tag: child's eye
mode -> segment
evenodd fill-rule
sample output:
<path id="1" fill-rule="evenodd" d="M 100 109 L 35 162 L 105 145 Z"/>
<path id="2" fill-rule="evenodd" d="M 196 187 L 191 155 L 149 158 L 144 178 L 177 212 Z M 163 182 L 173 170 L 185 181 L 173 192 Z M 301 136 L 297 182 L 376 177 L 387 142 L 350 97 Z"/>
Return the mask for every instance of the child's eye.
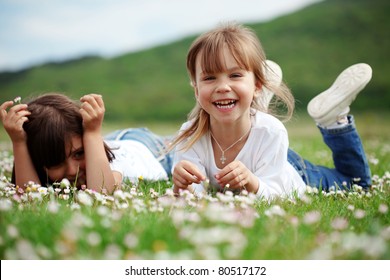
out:
<path id="1" fill-rule="evenodd" d="M 234 78 L 238 78 L 244 76 L 242 74 L 238 73 L 235 73 L 231 74 L 231 77 Z"/>
<path id="2" fill-rule="evenodd" d="M 73 154 L 73 157 L 76 159 L 82 159 L 84 156 L 84 151 L 82 150 L 83 151 L 78 151 Z"/>
<path id="3" fill-rule="evenodd" d="M 213 80 L 216 78 L 213 76 L 206 76 L 202 79 L 205 81 Z"/>

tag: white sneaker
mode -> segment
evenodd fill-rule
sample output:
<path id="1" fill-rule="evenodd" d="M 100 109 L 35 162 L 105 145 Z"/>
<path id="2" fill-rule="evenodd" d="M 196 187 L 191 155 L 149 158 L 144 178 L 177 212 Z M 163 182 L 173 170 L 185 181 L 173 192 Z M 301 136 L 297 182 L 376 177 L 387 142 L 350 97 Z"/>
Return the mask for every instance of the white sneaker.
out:
<path id="1" fill-rule="evenodd" d="M 270 60 L 266 60 L 266 66 L 264 67 L 264 71 L 266 79 L 269 80 L 270 84 L 272 84 L 276 86 L 280 86 L 282 79 L 282 71 L 280 66 L 276 63 Z M 268 108 L 270 102 L 274 94 L 267 88 L 263 86 L 260 94 L 259 97 L 260 102 L 264 105 L 264 108 Z"/>
<path id="2" fill-rule="evenodd" d="M 350 105 L 355 99 L 357 95 L 367 84 L 371 80 L 372 74 L 372 69 L 368 64 L 360 63 L 351 66 L 346 69 L 339 75 L 330 88 L 329 88 L 312 99 L 308 104 L 307 109 L 309 114 L 315 121 L 318 125 L 325 127 L 337 123 L 338 119 L 344 117 L 348 114 Z"/>

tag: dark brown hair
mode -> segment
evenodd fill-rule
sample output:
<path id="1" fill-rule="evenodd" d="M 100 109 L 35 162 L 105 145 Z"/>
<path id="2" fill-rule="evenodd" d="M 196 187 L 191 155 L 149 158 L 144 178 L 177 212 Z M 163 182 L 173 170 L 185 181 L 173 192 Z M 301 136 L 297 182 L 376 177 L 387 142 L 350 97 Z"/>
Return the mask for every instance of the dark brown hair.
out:
<path id="1" fill-rule="evenodd" d="M 24 123 L 23 127 L 27 135 L 27 145 L 30 156 L 41 183 L 44 186 L 51 183 L 45 171 L 45 167 L 48 168 L 58 165 L 65 161 L 68 155 L 66 153 L 66 144 L 70 142 L 72 137 L 76 136 L 83 137 L 83 130 L 82 117 L 79 111 L 80 105 L 78 102 L 71 99 L 66 95 L 58 93 L 48 93 L 32 99 L 28 104 L 28 109 L 31 113 L 28 117 L 28 121 Z M 104 144 L 107 157 L 111 162 L 114 157 L 114 155 L 106 144 Z"/>

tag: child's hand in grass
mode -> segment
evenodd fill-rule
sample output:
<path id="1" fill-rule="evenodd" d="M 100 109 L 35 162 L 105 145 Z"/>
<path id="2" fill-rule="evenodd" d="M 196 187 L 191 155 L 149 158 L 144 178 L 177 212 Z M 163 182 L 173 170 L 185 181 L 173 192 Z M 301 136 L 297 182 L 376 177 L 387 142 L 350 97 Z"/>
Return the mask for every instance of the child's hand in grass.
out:
<path id="1" fill-rule="evenodd" d="M 193 190 L 191 185 L 194 183 L 196 184 L 200 184 L 202 182 L 206 180 L 206 178 L 197 167 L 196 165 L 188 161 L 184 160 L 181 160 L 175 167 L 172 176 L 173 183 L 174 185 L 174 193 L 178 193 L 180 189 L 184 190 L 187 189 L 192 192 Z"/>

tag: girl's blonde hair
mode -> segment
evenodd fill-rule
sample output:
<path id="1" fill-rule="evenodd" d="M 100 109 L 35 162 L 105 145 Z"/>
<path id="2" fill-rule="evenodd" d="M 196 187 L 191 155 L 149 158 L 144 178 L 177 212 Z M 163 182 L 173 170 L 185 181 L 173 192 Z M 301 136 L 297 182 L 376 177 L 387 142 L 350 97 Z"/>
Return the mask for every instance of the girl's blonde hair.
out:
<path id="1" fill-rule="evenodd" d="M 288 88 L 283 82 L 279 85 L 275 85 L 266 80 L 265 74 L 266 66 L 266 57 L 260 41 L 254 32 L 250 29 L 236 23 L 227 23 L 216 28 L 199 36 L 192 44 L 187 55 L 187 68 L 191 81 L 191 85 L 195 86 L 196 76 L 196 61 L 199 56 L 201 66 L 203 71 L 207 73 L 219 73 L 225 71 L 225 66 L 223 56 L 223 50 L 226 46 L 241 68 L 254 73 L 255 80 L 274 93 L 273 109 L 266 108 L 266 105 L 261 102 L 262 98 L 254 98 L 251 105 L 254 110 L 258 110 L 270 113 L 275 116 L 282 117 L 286 120 L 291 118 L 294 108 L 294 97 Z M 209 129 L 209 114 L 197 103 L 188 116 L 188 118 L 191 122 L 190 126 L 181 132 L 176 138 L 171 145 L 171 149 L 183 141 L 187 141 L 183 148 L 188 149 L 206 133 Z M 283 110 L 283 114 L 277 113 L 281 109 Z"/>

